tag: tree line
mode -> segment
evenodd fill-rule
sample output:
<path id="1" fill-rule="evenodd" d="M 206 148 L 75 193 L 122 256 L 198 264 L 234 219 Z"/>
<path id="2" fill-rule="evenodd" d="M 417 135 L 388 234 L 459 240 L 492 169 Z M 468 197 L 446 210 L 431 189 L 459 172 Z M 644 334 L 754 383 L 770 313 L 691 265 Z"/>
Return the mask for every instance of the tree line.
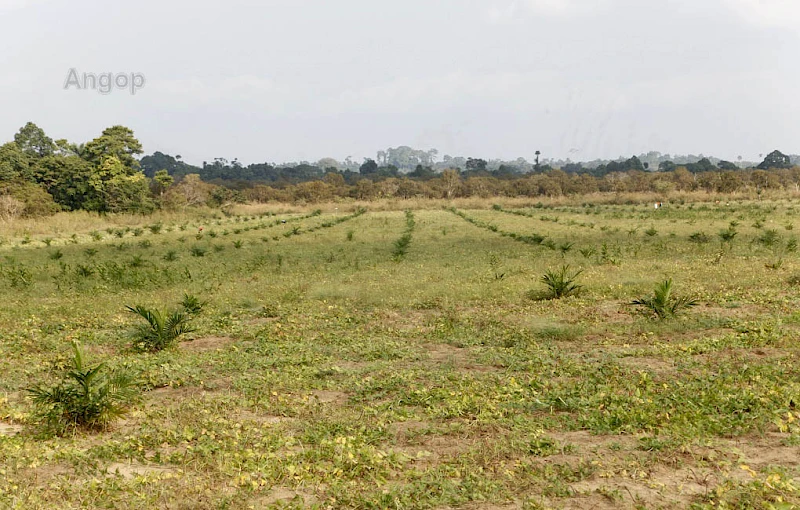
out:
<path id="1" fill-rule="evenodd" d="M 717 193 L 782 189 L 800 190 L 800 168 L 792 157 L 773 150 L 760 164 L 745 168 L 730 162 L 708 158 L 677 163 L 657 153 L 650 153 L 644 162 L 638 157 L 602 162 L 592 167 L 570 162 L 555 168 L 551 162 L 535 160 L 531 165 L 521 158 L 511 163 L 445 156 L 443 161 L 436 161 L 437 150 L 419 151 L 404 146 L 379 152 L 377 160 L 368 158 L 358 165 L 349 158 L 342 163 L 328 157 L 314 164 L 304 163 L 278 165 L 264 163 L 247 165 L 219 158 L 198 167 L 161 152 L 138 158 L 144 151 L 130 128 L 112 125 L 90 142 L 75 144 L 63 139 L 54 140 L 30 121 L 16 133 L 13 140 L 0 146 L 0 219 L 51 214 L 63 210 L 84 210 L 102 213 L 149 213 L 159 208 L 172 209 L 200 205 L 216 206 L 235 201 L 317 202 L 340 199 L 493 197 L 498 196 L 550 197 L 601 192 L 661 192 L 702 190 Z M 401 162 L 408 171 L 403 171 L 395 162 Z M 660 161 L 654 169 L 649 161 Z"/>

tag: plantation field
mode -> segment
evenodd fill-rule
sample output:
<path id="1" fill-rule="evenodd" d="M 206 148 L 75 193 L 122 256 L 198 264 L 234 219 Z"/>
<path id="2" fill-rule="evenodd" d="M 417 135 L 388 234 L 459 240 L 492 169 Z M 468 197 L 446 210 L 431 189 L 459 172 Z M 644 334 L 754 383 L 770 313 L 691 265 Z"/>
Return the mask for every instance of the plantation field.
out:
<path id="1" fill-rule="evenodd" d="M 488 203 L 478 208 L 445 204 L 405 211 L 340 205 L 302 209 L 243 209 L 238 214 L 188 213 L 154 222 L 146 218 L 118 224 L 84 218 L 77 231 L 41 227 L 31 236 L 7 225 L 0 231 L 0 508 L 226 508 L 519 509 L 564 508 L 790 508 L 800 504 L 800 365 L 797 358 L 800 335 L 800 264 L 795 227 L 800 228 L 800 201 L 778 200 L 651 205 Z M 82 345 L 85 363 L 131 373 L 138 397 L 126 414 L 102 430 L 69 429 L 60 436 L 43 421 L 25 389 L 58 382 L 71 365 L 71 341 Z M 151 352 L 133 348 L 143 319 L 126 306 L 177 311 L 186 297 L 196 297 L 191 329 L 165 350 Z M 673 295 L 698 302 L 658 320 L 652 307 L 631 305 L 671 278 Z M 580 289 L 554 300 L 541 276 L 562 270 Z"/>

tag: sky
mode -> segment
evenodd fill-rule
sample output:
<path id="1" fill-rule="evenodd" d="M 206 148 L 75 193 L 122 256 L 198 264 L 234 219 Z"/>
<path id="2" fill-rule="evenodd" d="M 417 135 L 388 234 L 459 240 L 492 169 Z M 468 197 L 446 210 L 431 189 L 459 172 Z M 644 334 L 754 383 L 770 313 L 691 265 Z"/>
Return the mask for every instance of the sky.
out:
<path id="1" fill-rule="evenodd" d="M 800 0 L 138 0 L 134 3 L 91 0 L 0 0 L 0 141 L 6 141 L 29 120 L 54 137 L 81 143 L 96 138 L 105 127 L 120 124 L 132 128 L 148 154 L 160 150 L 196 164 L 219 157 L 250 163 L 374 157 L 378 150 L 404 145 L 455 156 L 533 160 L 536 149 L 546 158 L 582 160 L 628 156 L 653 150 L 673 154 L 704 154 L 729 159 L 755 160 L 774 149 L 800 154 Z M 136 90 L 114 88 L 107 94 L 69 82 L 70 72 L 112 75 L 120 83 L 144 76 L 144 85 Z"/>

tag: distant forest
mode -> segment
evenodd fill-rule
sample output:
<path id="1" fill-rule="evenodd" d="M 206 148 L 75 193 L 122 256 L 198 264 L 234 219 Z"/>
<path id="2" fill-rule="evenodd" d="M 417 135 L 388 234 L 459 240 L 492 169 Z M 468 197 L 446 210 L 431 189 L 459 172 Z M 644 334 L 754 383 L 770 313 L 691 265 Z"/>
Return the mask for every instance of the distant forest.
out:
<path id="1" fill-rule="evenodd" d="M 199 166 L 188 164 L 181 157 L 158 152 L 142 157 L 143 149 L 132 130 L 124 126 L 107 127 L 96 139 L 80 144 L 52 138 L 30 121 L 14 135 L 14 139 L 0 146 L 0 220 L 52 214 L 64 210 L 146 214 L 160 208 L 172 209 L 203 205 L 216 206 L 242 201 L 316 202 L 343 199 L 488 197 L 493 196 L 524 197 L 573 195 L 600 192 L 652 192 L 665 195 L 673 191 L 703 190 L 714 194 L 785 189 L 800 191 L 800 156 L 788 155 L 776 150 L 766 155 L 762 162 L 728 161 L 702 155 L 674 156 L 653 152 L 627 158 L 586 162 L 559 161 L 543 158 L 537 150 L 533 163 L 521 158 L 510 161 L 444 155 L 440 160 L 437 150 L 418 150 L 405 146 L 383 150 L 361 162 L 325 158 L 317 162 L 241 164 L 237 159 L 216 158 Z"/>

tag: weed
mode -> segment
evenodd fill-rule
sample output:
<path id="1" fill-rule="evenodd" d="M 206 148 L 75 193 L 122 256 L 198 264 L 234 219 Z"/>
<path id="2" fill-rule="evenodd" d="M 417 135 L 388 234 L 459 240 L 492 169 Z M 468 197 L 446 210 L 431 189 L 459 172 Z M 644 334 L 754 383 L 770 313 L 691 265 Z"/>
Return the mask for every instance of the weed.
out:
<path id="1" fill-rule="evenodd" d="M 697 300 L 687 296 L 676 296 L 672 294 L 673 284 L 673 280 L 670 278 L 656 285 L 652 296 L 639 298 L 631 302 L 631 304 L 641 306 L 646 313 L 654 315 L 657 319 L 667 319 L 675 316 L 684 310 L 692 307 L 697 304 Z"/>
<path id="2" fill-rule="evenodd" d="M 763 234 L 757 238 L 757 242 L 762 245 L 766 247 L 771 248 L 779 243 L 781 239 L 779 234 L 777 230 L 772 229 L 768 229 L 763 232 Z"/>
<path id="3" fill-rule="evenodd" d="M 142 256 L 138 255 L 134 255 L 132 259 L 129 261 L 128 265 L 133 268 L 136 268 L 141 267 L 145 264 L 145 260 Z"/>
<path id="4" fill-rule="evenodd" d="M 75 269 L 75 273 L 78 277 L 86 279 L 94 275 L 95 271 L 93 267 L 86 265 L 81 264 L 77 264 Z"/>
<path id="5" fill-rule="evenodd" d="M 718 235 L 722 242 L 731 244 L 734 239 L 738 233 L 732 226 L 727 229 L 719 232 Z"/>
<path id="6" fill-rule="evenodd" d="M 182 300 L 180 304 L 187 313 L 193 315 L 199 314 L 207 303 L 206 301 L 203 301 L 195 295 L 184 293 Z"/>
<path id="7" fill-rule="evenodd" d="M 137 315 L 147 322 L 139 326 L 134 337 L 134 348 L 141 351 L 152 352 L 160 351 L 172 345 L 182 335 L 194 331 L 191 326 L 189 316 L 179 311 L 163 311 L 138 305 L 134 307 L 126 307 L 128 311 Z"/>
<path id="8" fill-rule="evenodd" d="M 77 342 L 72 341 L 73 352 L 72 365 L 58 384 L 50 387 L 42 385 L 27 388 L 30 397 L 37 408 L 37 416 L 45 425 L 48 432 L 62 435 L 76 428 L 102 429 L 127 412 L 129 407 L 138 398 L 138 390 L 132 377 L 126 372 L 111 370 L 103 363 L 92 367 L 86 366 L 83 354 Z"/>
<path id="9" fill-rule="evenodd" d="M 547 270 L 540 280 L 547 288 L 549 298 L 554 299 L 558 299 L 569 296 L 578 292 L 583 286 L 576 283 L 576 279 L 582 273 L 582 269 L 570 274 L 570 265 L 563 265 L 557 270 Z"/>

